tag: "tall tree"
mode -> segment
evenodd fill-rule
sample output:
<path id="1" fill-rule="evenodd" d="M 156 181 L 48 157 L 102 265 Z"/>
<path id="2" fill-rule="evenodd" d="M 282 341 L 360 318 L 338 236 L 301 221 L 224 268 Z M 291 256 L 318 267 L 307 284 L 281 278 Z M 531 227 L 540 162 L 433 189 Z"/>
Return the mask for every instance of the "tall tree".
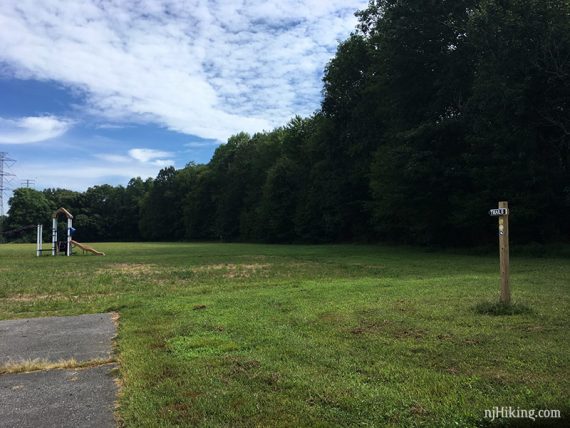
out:
<path id="1" fill-rule="evenodd" d="M 474 215 L 472 209 L 481 210 L 497 199 L 508 199 L 513 207 L 512 225 L 518 232 L 512 235 L 514 239 L 546 241 L 570 232 L 567 223 L 557 220 L 570 216 L 569 190 L 570 92 L 570 2 L 562 0 L 514 0 L 503 2 L 484 0 L 474 12 L 469 29 L 469 36 L 475 52 L 475 80 L 473 86 L 473 95 L 469 101 L 470 149 L 466 167 L 470 174 L 475 191 L 470 201 L 462 200 L 467 215 Z"/>
<path id="2" fill-rule="evenodd" d="M 13 195 L 9 200 L 8 220 L 4 228 L 4 234 L 10 239 L 20 239 L 32 242 L 35 235 L 34 225 L 38 224 L 48 224 L 52 211 L 49 201 L 42 192 L 29 188 L 18 188 L 13 191 Z M 10 230 L 13 233 L 6 235 Z"/>
<path id="3" fill-rule="evenodd" d="M 470 14 L 475 1 L 408 1 L 385 0 L 371 3 L 368 9 L 360 14 L 360 29 L 372 46 L 374 70 L 370 85 L 375 88 L 381 103 L 377 110 L 384 123 L 384 130 L 378 135 L 382 140 L 372 163 L 371 180 L 373 215 L 375 227 L 382 237 L 397 241 L 427 243 L 453 241 L 458 236 L 449 229 L 449 216 L 453 210 L 450 196 L 464 189 L 465 181 L 460 164 L 461 154 L 465 148 L 465 134 L 464 111 L 472 77 L 470 69 L 470 50 L 465 33 Z"/>

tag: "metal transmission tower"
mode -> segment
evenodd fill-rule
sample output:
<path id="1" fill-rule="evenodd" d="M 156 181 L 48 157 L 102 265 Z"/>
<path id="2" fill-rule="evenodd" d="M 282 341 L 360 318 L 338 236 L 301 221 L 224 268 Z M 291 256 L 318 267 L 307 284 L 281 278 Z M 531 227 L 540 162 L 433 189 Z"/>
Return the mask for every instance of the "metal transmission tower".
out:
<path id="1" fill-rule="evenodd" d="M 0 217 L 4 217 L 4 198 L 5 192 L 9 189 L 8 185 L 12 182 L 14 175 L 6 171 L 17 161 L 8 157 L 8 153 L 4 152 L 0 152 Z"/>
<path id="2" fill-rule="evenodd" d="M 23 179 L 25 180 L 21 180 L 22 186 L 26 186 L 24 187 L 29 188 L 31 186 L 35 185 L 35 179 Z"/>

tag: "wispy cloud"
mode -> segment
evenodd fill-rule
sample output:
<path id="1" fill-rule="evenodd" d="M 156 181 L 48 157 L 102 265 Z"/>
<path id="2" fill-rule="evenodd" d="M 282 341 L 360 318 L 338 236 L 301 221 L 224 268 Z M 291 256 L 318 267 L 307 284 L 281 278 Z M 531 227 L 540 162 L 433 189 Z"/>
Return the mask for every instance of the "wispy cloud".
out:
<path id="1" fill-rule="evenodd" d="M 145 163 L 151 163 L 158 166 L 169 166 L 174 164 L 174 161 L 170 159 L 164 159 L 173 156 L 173 153 L 153 149 L 139 148 L 135 148 L 128 151 L 130 157 L 140 162 Z"/>
<path id="2" fill-rule="evenodd" d="M 88 0 L 78 2 L 74 0 L 9 0 L 0 2 L 0 58 L 16 76 L 61 82 L 85 93 L 88 111 L 113 121 L 123 120 L 154 122 L 175 131 L 221 140 L 238 131 L 254 132 L 280 125 L 295 114 L 309 114 L 318 107 L 321 87 L 321 71 L 334 52 L 338 41 L 345 38 L 355 26 L 354 11 L 367 5 L 367 0 L 143 0 L 138 1 Z"/>
<path id="3" fill-rule="evenodd" d="M 159 167 L 164 167 L 174 165 L 174 160 L 172 158 L 175 154 L 171 152 L 145 148 L 135 148 L 129 150 L 127 155 L 102 153 L 94 155 L 95 157 L 108 163 L 115 164 L 119 163 L 124 164 L 130 164 L 134 165 L 137 163 L 151 165 Z"/>
<path id="4" fill-rule="evenodd" d="M 155 177 L 161 167 L 150 163 L 131 162 L 130 164 L 110 163 L 103 164 L 99 161 L 91 161 L 87 159 L 68 164 L 62 169 L 60 163 L 54 161 L 20 164 L 12 170 L 20 177 L 36 177 L 40 187 L 59 187 L 74 190 L 83 191 L 91 186 L 101 184 L 125 184 L 130 179 L 134 177 L 140 177 L 144 178 Z"/>
<path id="5" fill-rule="evenodd" d="M 134 161 L 131 157 L 122 155 L 112 154 L 108 154 L 102 153 L 104 154 L 96 154 L 95 157 L 109 163 L 126 163 Z"/>
<path id="6" fill-rule="evenodd" d="M 51 116 L 38 116 L 34 117 L 26 117 L 15 119 L 10 119 L 0 118 L 0 143 L 5 144 L 23 144 L 39 142 L 55 138 L 65 134 L 72 125 L 70 121 Z"/>
<path id="7" fill-rule="evenodd" d="M 156 176 L 161 168 L 174 165 L 174 160 L 163 157 L 174 155 L 169 152 L 141 148 L 131 150 L 126 154 L 113 154 L 105 153 L 88 156 L 78 156 L 66 162 L 64 169 L 60 158 L 45 158 L 31 162 L 17 162 L 11 171 L 19 177 L 35 177 L 40 188 L 52 187 L 59 187 L 83 191 L 91 186 L 99 184 L 126 184 L 131 178 L 138 177 L 147 178 Z"/>

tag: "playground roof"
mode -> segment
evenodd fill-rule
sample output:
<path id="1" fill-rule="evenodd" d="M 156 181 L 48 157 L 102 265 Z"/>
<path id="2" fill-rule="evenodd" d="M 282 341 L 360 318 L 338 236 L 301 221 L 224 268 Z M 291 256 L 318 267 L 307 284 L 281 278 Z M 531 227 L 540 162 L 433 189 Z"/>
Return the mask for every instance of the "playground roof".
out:
<path id="1" fill-rule="evenodd" d="M 65 208 L 61 207 L 53 213 L 52 217 L 56 219 L 58 215 L 62 213 L 69 219 L 73 219 L 73 215 L 66 210 Z"/>

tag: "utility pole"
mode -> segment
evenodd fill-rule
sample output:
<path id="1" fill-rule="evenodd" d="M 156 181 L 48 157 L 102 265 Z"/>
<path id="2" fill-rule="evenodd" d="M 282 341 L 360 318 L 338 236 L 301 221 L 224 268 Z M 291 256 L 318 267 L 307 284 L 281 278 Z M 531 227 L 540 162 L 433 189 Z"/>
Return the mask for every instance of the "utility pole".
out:
<path id="1" fill-rule="evenodd" d="M 35 185 L 35 179 L 25 179 L 21 181 L 23 187 L 24 185 L 27 188 L 29 188 L 31 184 L 32 186 Z"/>

